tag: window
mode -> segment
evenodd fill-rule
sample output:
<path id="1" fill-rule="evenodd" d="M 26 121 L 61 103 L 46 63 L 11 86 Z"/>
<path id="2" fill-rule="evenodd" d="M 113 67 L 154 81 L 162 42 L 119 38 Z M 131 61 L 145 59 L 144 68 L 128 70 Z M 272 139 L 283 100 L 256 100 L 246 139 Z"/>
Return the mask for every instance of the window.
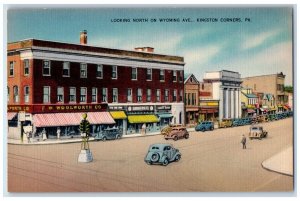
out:
<path id="1" fill-rule="evenodd" d="M 69 100 L 71 102 L 76 102 L 76 88 L 74 87 L 70 87 Z"/>
<path id="2" fill-rule="evenodd" d="M 202 90 L 204 90 L 204 83 L 202 83 Z"/>
<path id="3" fill-rule="evenodd" d="M 102 102 L 107 102 L 107 88 L 102 88 Z"/>
<path id="4" fill-rule="evenodd" d="M 165 96 L 164 101 L 167 102 L 169 101 L 169 90 L 167 88 L 165 91 Z"/>
<path id="5" fill-rule="evenodd" d="M 177 80 L 177 71 L 174 70 L 173 73 L 173 82 L 176 82 Z"/>
<path id="6" fill-rule="evenodd" d="M 180 90 L 180 100 L 178 101 L 182 102 L 183 100 L 183 90 Z"/>
<path id="7" fill-rule="evenodd" d="M 160 70 L 160 81 L 164 81 L 165 79 L 165 71 L 164 70 Z"/>
<path id="8" fill-rule="evenodd" d="M 97 70 L 96 77 L 102 79 L 103 77 L 103 66 L 101 65 L 97 65 Z"/>
<path id="9" fill-rule="evenodd" d="M 7 85 L 7 100 L 9 103 L 10 93 L 10 89 Z"/>
<path id="10" fill-rule="evenodd" d="M 64 91 L 63 87 L 58 87 L 57 90 L 57 102 L 61 103 L 64 102 Z"/>
<path id="11" fill-rule="evenodd" d="M 112 66 L 112 79 L 117 79 L 117 66 Z"/>
<path id="12" fill-rule="evenodd" d="M 87 78 L 87 64 L 82 63 L 81 65 L 80 63 L 80 78 Z"/>
<path id="13" fill-rule="evenodd" d="M 142 89 L 138 88 L 137 91 L 137 102 L 142 102 Z"/>
<path id="14" fill-rule="evenodd" d="M 9 76 L 14 76 L 14 63 L 12 60 L 9 64 Z"/>
<path id="15" fill-rule="evenodd" d="M 83 87 L 81 87 L 80 90 L 80 102 L 86 102 L 87 90 L 87 88 Z"/>
<path id="16" fill-rule="evenodd" d="M 43 63 L 43 76 L 50 76 L 51 75 L 50 70 L 51 72 L 51 66 L 49 65 L 51 65 L 49 60 L 44 60 Z"/>
<path id="17" fill-rule="evenodd" d="M 117 88 L 113 88 L 113 102 L 117 103 L 118 101 L 118 89 Z"/>
<path id="18" fill-rule="evenodd" d="M 160 102 L 160 96 L 161 94 L 160 89 L 157 89 L 156 92 L 156 101 L 159 102 Z"/>
<path id="19" fill-rule="evenodd" d="M 127 91 L 127 102 L 132 102 L 132 89 L 128 88 Z"/>
<path id="20" fill-rule="evenodd" d="M 131 77 L 132 80 L 137 80 L 137 68 L 132 68 L 132 72 Z"/>
<path id="21" fill-rule="evenodd" d="M 152 79 L 152 69 L 147 69 L 147 74 L 146 79 L 151 81 Z"/>
<path id="22" fill-rule="evenodd" d="M 183 80 L 183 71 L 180 71 L 179 80 L 181 83 Z"/>
<path id="23" fill-rule="evenodd" d="M 24 69 L 24 75 L 29 75 L 29 61 L 30 60 L 26 59 L 23 61 Z"/>
<path id="24" fill-rule="evenodd" d="M 19 102 L 19 91 L 18 86 L 14 86 L 13 89 L 14 101 L 15 103 Z"/>
<path id="25" fill-rule="evenodd" d="M 177 100 L 177 91 L 178 90 L 174 89 L 173 94 L 173 102 L 176 102 Z"/>
<path id="26" fill-rule="evenodd" d="M 43 103 L 49 103 L 50 101 L 50 87 L 48 86 L 44 86 L 43 89 Z"/>
<path id="27" fill-rule="evenodd" d="M 151 102 L 151 89 L 147 89 L 147 99 L 146 97 L 147 101 L 147 102 Z"/>
<path id="28" fill-rule="evenodd" d="M 63 62 L 63 77 L 70 77 L 70 63 L 68 62 Z"/>
<path id="29" fill-rule="evenodd" d="M 27 103 L 29 102 L 29 86 L 24 86 L 24 102 Z"/>
<path id="30" fill-rule="evenodd" d="M 92 89 L 92 102 L 97 102 L 97 89 L 98 88 L 94 87 Z"/>

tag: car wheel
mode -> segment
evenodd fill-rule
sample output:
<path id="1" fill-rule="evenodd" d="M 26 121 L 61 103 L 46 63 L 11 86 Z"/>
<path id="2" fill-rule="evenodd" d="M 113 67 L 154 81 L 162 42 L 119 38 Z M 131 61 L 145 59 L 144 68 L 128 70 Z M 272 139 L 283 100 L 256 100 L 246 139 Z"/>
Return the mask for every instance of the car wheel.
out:
<path id="1" fill-rule="evenodd" d="M 185 137 L 185 139 L 188 139 L 189 138 L 189 134 L 186 134 Z"/>
<path id="2" fill-rule="evenodd" d="M 169 162 L 167 158 L 163 161 L 163 165 L 166 166 L 170 163 Z"/>
<path id="3" fill-rule="evenodd" d="M 177 141 L 178 139 L 178 137 L 176 135 L 173 139 L 175 140 L 173 141 Z"/>
<path id="4" fill-rule="evenodd" d="M 120 139 L 120 135 L 116 135 L 116 139 Z"/>
<path id="5" fill-rule="evenodd" d="M 159 154 L 157 153 L 153 153 L 151 157 L 151 161 L 153 162 L 157 162 L 159 159 Z"/>
<path id="6" fill-rule="evenodd" d="M 202 130 L 200 131 L 205 132 L 205 129 L 203 128 L 200 129 Z"/>
<path id="7" fill-rule="evenodd" d="M 175 158 L 176 163 L 177 162 L 181 159 L 181 155 L 179 153 Z"/>
<path id="8" fill-rule="evenodd" d="M 107 139 L 108 138 L 104 137 L 103 136 L 102 141 L 106 141 Z"/>

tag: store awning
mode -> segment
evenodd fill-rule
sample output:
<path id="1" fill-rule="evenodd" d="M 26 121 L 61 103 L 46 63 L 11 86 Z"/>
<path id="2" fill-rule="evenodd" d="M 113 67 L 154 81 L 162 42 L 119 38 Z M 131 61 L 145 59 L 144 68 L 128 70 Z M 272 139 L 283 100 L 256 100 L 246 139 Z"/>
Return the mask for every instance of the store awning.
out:
<path id="1" fill-rule="evenodd" d="M 124 111 L 111 111 L 110 113 L 113 119 L 127 119 L 127 117 Z"/>
<path id="2" fill-rule="evenodd" d="M 48 113 L 44 114 L 37 114 L 33 115 L 33 124 L 37 127 L 45 127 L 64 126 L 72 126 L 79 125 L 82 119 L 82 114 L 84 113 Z M 91 125 L 92 124 L 114 124 L 115 122 L 109 113 L 110 112 L 88 112 L 87 114 L 87 118 Z"/>
<path id="3" fill-rule="evenodd" d="M 152 123 L 159 122 L 159 119 L 154 115 L 129 115 L 128 118 L 129 123 Z"/>
<path id="4" fill-rule="evenodd" d="M 7 114 L 7 118 L 8 120 L 12 120 L 17 114 L 18 113 L 8 112 Z"/>
<path id="5" fill-rule="evenodd" d="M 285 110 L 289 110 L 289 108 L 284 105 L 283 107 Z"/>
<path id="6" fill-rule="evenodd" d="M 247 109 L 247 112 L 250 113 L 254 113 L 256 112 L 252 109 Z"/>
<path id="7" fill-rule="evenodd" d="M 169 113 L 165 113 L 161 114 L 158 114 L 159 118 L 173 118 L 173 115 Z"/>

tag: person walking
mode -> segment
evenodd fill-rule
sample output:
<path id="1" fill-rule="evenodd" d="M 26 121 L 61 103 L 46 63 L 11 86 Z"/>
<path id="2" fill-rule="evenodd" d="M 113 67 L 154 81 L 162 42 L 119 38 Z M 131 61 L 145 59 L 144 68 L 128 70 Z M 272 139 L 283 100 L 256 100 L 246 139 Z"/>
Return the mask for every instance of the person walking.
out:
<path id="1" fill-rule="evenodd" d="M 42 131 L 42 137 L 43 141 L 47 140 L 47 137 L 45 127 Z"/>
<path id="2" fill-rule="evenodd" d="M 246 138 L 244 134 L 242 136 L 241 142 L 243 146 L 243 149 L 246 149 Z"/>
<path id="3" fill-rule="evenodd" d="M 59 126 L 57 129 L 57 139 L 60 139 L 61 130 Z"/>

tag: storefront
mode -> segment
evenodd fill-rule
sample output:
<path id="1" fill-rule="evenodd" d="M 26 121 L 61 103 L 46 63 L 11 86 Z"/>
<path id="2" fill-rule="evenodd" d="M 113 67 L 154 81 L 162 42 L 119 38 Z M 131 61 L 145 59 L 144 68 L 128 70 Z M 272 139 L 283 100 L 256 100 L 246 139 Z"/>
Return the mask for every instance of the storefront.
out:
<path id="1" fill-rule="evenodd" d="M 219 115 L 219 101 L 217 100 L 200 100 L 200 105 L 199 116 L 198 121 L 216 121 L 218 119 Z"/>
<path id="2" fill-rule="evenodd" d="M 116 127 L 120 129 L 121 130 L 122 130 L 123 135 L 126 134 L 127 128 L 127 116 L 124 111 L 120 110 L 121 111 L 116 110 L 118 111 L 110 111 L 110 113 L 113 119 L 114 119 L 116 123 Z"/>

